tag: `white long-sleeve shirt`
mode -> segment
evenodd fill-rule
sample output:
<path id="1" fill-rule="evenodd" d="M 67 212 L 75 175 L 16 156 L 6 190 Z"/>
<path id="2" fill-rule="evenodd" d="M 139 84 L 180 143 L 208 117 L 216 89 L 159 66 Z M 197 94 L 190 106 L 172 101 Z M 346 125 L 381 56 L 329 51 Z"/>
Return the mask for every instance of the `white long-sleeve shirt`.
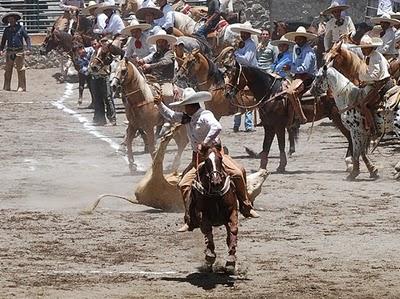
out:
<path id="1" fill-rule="evenodd" d="M 377 48 L 378 51 L 383 54 L 395 55 L 399 54 L 395 47 L 396 41 L 396 29 L 393 27 L 389 27 L 385 32 L 385 34 L 381 37 L 383 44 L 383 45 Z"/>
<path id="2" fill-rule="evenodd" d="M 167 3 L 167 4 L 161 9 L 164 15 L 161 18 L 154 20 L 154 23 L 159 26 L 165 30 L 169 28 L 174 27 L 174 11 L 171 5 Z"/>
<path id="3" fill-rule="evenodd" d="M 93 31 L 95 33 L 102 33 L 106 25 L 106 21 L 108 17 L 103 13 L 99 14 L 98 14 L 96 18 L 96 22 L 94 26 Z"/>
<path id="4" fill-rule="evenodd" d="M 142 3 L 142 4 L 140 8 L 151 7 L 155 7 L 153 8 L 157 7 L 153 1 L 151 0 L 144 0 Z"/>
<path id="5" fill-rule="evenodd" d="M 139 59 L 144 59 L 146 63 L 151 60 L 151 58 L 152 54 L 156 52 L 156 48 L 154 46 L 147 43 L 148 34 L 144 32 L 143 32 L 140 39 L 139 39 L 141 43 L 141 48 L 137 48 L 135 44 L 136 40 L 134 37 L 130 37 L 129 41 L 128 42 L 125 54 L 125 57 L 128 58 L 136 57 Z"/>
<path id="6" fill-rule="evenodd" d="M 359 75 L 359 79 L 364 82 L 369 83 L 371 83 L 379 81 L 390 77 L 389 68 L 389 64 L 385 57 L 380 53 L 376 50 L 375 50 L 373 51 L 372 51 L 369 57 L 369 63 L 367 69 L 365 73 L 361 72 Z"/>
<path id="7" fill-rule="evenodd" d="M 209 145 L 214 141 L 218 141 L 218 136 L 221 132 L 222 128 L 221 124 L 216 120 L 212 112 L 204 109 L 200 108 L 196 113 L 191 116 L 190 122 L 185 124 L 187 130 L 187 134 L 192 146 L 192 151 L 197 151 L 197 146 L 202 143 Z M 174 122 L 181 123 L 184 113 L 178 112 L 172 110 L 162 103 L 158 106 L 162 116 L 168 120 Z"/>
<path id="8" fill-rule="evenodd" d="M 352 33 L 353 35 L 356 31 L 354 24 L 352 20 L 349 16 L 345 16 L 343 25 L 340 26 L 336 25 L 336 18 L 333 18 L 328 21 L 326 25 L 326 30 L 324 38 L 324 42 L 325 50 L 327 51 L 332 47 L 333 43 L 337 42 L 340 38 L 342 35 L 347 34 L 345 35 Z"/>
<path id="9" fill-rule="evenodd" d="M 117 34 L 120 34 L 121 32 L 125 27 L 124 23 L 120 16 L 116 13 L 113 13 L 111 16 L 109 21 L 106 20 L 106 25 L 103 31 L 104 34 L 112 34 L 113 36 Z"/>
<path id="10" fill-rule="evenodd" d="M 242 65 L 247 66 L 257 67 L 258 64 L 257 59 L 257 50 L 255 42 L 250 38 L 248 38 L 245 42 L 244 47 L 242 48 L 237 49 L 234 53 L 237 62 Z"/>
<path id="11" fill-rule="evenodd" d="M 84 0 L 60 0 L 59 7 L 63 10 L 67 11 L 71 9 L 72 7 L 83 8 L 84 6 Z"/>

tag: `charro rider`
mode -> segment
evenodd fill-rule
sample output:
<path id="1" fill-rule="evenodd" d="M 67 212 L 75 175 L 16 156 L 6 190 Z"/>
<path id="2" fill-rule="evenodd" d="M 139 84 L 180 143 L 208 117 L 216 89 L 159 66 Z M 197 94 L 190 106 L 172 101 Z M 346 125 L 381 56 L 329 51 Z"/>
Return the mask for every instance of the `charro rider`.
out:
<path id="1" fill-rule="evenodd" d="M 391 18 L 391 16 L 387 14 L 383 14 L 381 17 L 371 18 L 371 22 L 375 24 L 380 24 L 382 28 L 382 32 L 380 33 L 381 39 L 383 44 L 377 48 L 377 51 L 384 55 L 385 59 L 397 58 L 399 53 L 396 47 L 396 29 L 392 26 L 396 25 L 400 25 L 400 21 L 396 19 Z"/>
<path id="2" fill-rule="evenodd" d="M 73 23 L 76 22 L 78 14 L 80 9 L 84 8 L 84 0 L 60 0 L 59 5 L 59 6 L 64 12 L 63 17 L 66 21 L 64 25 L 64 27 L 59 30 L 66 31 L 71 30 L 73 27 Z"/>
<path id="3" fill-rule="evenodd" d="M 218 0 L 207 0 L 207 7 L 208 7 L 206 19 L 204 24 L 197 30 L 195 34 L 203 37 L 206 38 L 209 33 L 211 33 L 218 24 L 220 20 L 221 12 L 220 5 L 220 1 Z"/>
<path id="4" fill-rule="evenodd" d="M 307 32 L 304 27 L 300 26 L 295 32 L 290 32 L 284 35 L 285 38 L 295 42 L 293 54 L 293 62 L 287 65 L 282 69 L 285 71 L 290 71 L 293 75 L 293 79 L 287 91 L 288 97 L 294 111 L 295 117 L 299 122 L 301 124 L 307 123 L 307 119 L 301 107 L 300 98 L 311 85 L 317 70 L 317 65 L 316 56 L 313 48 L 309 45 L 309 41 L 317 37 L 315 35 Z M 293 120 L 289 119 L 289 126 L 292 124 Z"/>
<path id="5" fill-rule="evenodd" d="M 23 43 L 24 38 L 27 45 L 27 49 L 26 54 L 30 54 L 31 48 L 31 42 L 26 30 L 23 26 L 17 22 L 23 17 L 19 12 L 8 12 L 1 18 L 4 25 L 10 24 L 4 30 L 0 46 L 0 56 L 2 56 L 5 48 L 6 59 L 3 90 L 10 91 L 13 68 L 15 66 L 18 76 L 18 86 L 17 91 L 26 91 L 25 62 Z"/>
<path id="6" fill-rule="evenodd" d="M 105 22 L 105 27 L 101 33 L 103 35 L 110 35 L 114 37 L 120 34 L 121 32 L 125 27 L 125 25 L 119 14 L 116 11 L 119 7 L 115 5 L 111 5 L 105 2 L 103 4 L 99 6 L 96 10 L 96 14 L 99 14 L 104 13 L 107 17 L 106 21 Z"/>
<path id="7" fill-rule="evenodd" d="M 220 142 L 218 136 L 222 128 L 220 124 L 215 118 L 212 112 L 201 108 L 200 103 L 211 100 L 211 94 L 208 92 L 196 92 L 191 88 L 186 88 L 183 93 L 183 100 L 179 102 L 175 102 L 170 106 L 184 107 L 185 112 L 175 112 L 169 108 L 160 101 L 156 99 L 155 101 L 159 108 L 160 112 L 167 120 L 180 123 L 186 126 L 188 136 L 190 140 L 193 152 L 192 161 L 185 170 L 181 179 L 178 185 L 182 194 L 185 206 L 185 225 L 177 231 L 182 232 L 192 229 L 188 213 L 192 183 L 196 176 L 197 153 L 204 145 L 209 146 Z M 239 166 L 227 155 L 223 155 L 223 162 L 225 170 L 231 178 L 235 185 L 237 200 L 238 198 L 240 211 L 245 217 L 260 217 L 253 209 L 252 205 L 248 197 L 246 186 L 246 175 L 244 170 Z"/>
<path id="8" fill-rule="evenodd" d="M 271 71 L 276 74 L 277 74 L 282 77 L 285 78 L 287 77 L 288 73 L 283 70 L 284 66 L 292 63 L 292 59 L 293 55 L 290 49 L 294 44 L 293 42 L 288 40 L 283 36 L 278 40 L 271 41 L 271 44 L 277 47 L 278 47 L 279 51 L 277 58 L 271 66 Z"/>
<path id="9" fill-rule="evenodd" d="M 326 26 L 326 30 L 324 40 L 325 51 L 328 52 L 331 48 L 334 43 L 340 40 L 341 36 L 344 35 L 355 34 L 356 30 L 353 22 L 350 16 L 342 16 L 342 12 L 350 7 L 349 5 L 341 5 L 335 0 L 327 9 L 323 11 L 323 15 L 332 15 L 333 17 L 327 22 Z"/>
<path id="10" fill-rule="evenodd" d="M 168 34 L 172 34 L 175 20 L 174 17 L 174 12 L 172 6 L 166 1 L 168 0 L 157 0 L 157 4 L 159 5 L 160 9 L 163 13 L 162 17 L 155 20 L 155 24 L 159 26 Z"/>
<path id="11" fill-rule="evenodd" d="M 376 109 L 376 104 L 380 101 L 385 93 L 393 86 L 393 82 L 390 78 L 389 69 L 389 64 L 383 55 L 377 51 L 378 47 L 382 46 L 382 41 L 378 38 L 372 38 L 366 34 L 361 40 L 360 45 L 355 45 L 352 47 L 360 47 L 366 59 L 367 69 L 359 74 L 359 78 L 364 91 L 365 97 L 361 101 L 361 111 L 365 118 L 365 128 L 373 137 L 377 132 L 374 117 L 372 111 Z"/>
<path id="12" fill-rule="evenodd" d="M 129 36 L 130 38 L 127 45 L 124 57 L 128 59 L 134 63 L 137 64 L 139 60 L 144 59 L 150 59 L 152 54 L 156 52 L 155 47 L 147 43 L 148 34 L 147 30 L 151 28 L 151 25 L 146 23 L 140 24 L 136 21 L 132 21 L 130 25 L 125 28 L 121 33 L 122 35 Z"/>
<path id="13" fill-rule="evenodd" d="M 172 45 L 176 43 L 176 37 L 168 34 L 163 30 L 160 29 L 157 33 L 151 36 L 147 39 L 148 44 L 156 44 L 157 51 L 144 59 L 138 61 L 143 71 L 152 75 L 156 78 L 157 82 L 160 86 L 163 100 L 169 103 L 172 102 L 174 95 L 173 85 L 172 82 L 174 78 L 174 65 L 175 61 L 174 57 L 174 53 L 171 48 Z"/>
<path id="14" fill-rule="evenodd" d="M 145 8 L 141 8 L 136 12 L 136 16 L 138 20 L 146 22 L 146 23 L 151 25 L 151 27 L 149 30 L 148 35 L 152 35 L 161 29 L 161 27 L 156 24 L 155 21 L 156 20 L 163 17 L 163 12 L 157 8 L 153 7 L 143 7 Z"/>

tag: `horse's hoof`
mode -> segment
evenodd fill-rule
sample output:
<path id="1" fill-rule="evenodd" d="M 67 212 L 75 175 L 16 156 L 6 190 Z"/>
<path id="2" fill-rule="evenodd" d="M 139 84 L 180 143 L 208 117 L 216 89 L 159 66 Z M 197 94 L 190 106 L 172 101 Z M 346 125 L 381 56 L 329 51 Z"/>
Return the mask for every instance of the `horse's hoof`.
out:
<path id="1" fill-rule="evenodd" d="M 132 164 L 129 164 L 130 173 L 133 175 L 137 170 L 137 165 L 134 163 L 130 163 Z"/>
<path id="2" fill-rule="evenodd" d="M 233 255 L 229 255 L 226 261 L 225 268 L 226 273 L 231 274 L 235 274 L 236 261 L 236 257 Z"/>
<path id="3" fill-rule="evenodd" d="M 370 173 L 370 178 L 374 179 L 378 179 L 379 178 L 378 169 L 376 168 L 371 172 Z"/>
<path id="4" fill-rule="evenodd" d="M 205 255 L 205 259 L 206 263 L 211 264 L 211 266 L 215 263 L 216 257 L 216 256 L 215 252 L 211 251 L 210 249 L 206 249 Z"/>
<path id="5" fill-rule="evenodd" d="M 353 172 L 349 174 L 346 179 L 349 181 L 354 181 L 356 178 L 360 173 L 361 172 Z"/>
<path id="6" fill-rule="evenodd" d="M 281 174 L 284 173 L 285 173 L 285 167 L 279 166 L 276 170 L 276 172 Z"/>

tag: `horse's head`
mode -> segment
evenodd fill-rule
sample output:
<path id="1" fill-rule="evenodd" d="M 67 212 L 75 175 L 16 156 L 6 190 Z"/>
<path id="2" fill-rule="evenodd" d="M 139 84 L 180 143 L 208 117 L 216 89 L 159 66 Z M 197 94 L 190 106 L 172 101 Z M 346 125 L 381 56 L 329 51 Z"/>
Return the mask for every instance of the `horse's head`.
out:
<path id="1" fill-rule="evenodd" d="M 236 62 L 234 66 L 230 65 L 225 65 L 225 75 L 228 79 L 228 83 L 226 83 L 225 92 L 225 96 L 229 98 L 235 98 L 237 93 L 245 88 L 245 87 L 248 83 L 248 81 L 246 77 L 243 72 L 243 66 L 242 66 Z"/>
<path id="2" fill-rule="evenodd" d="M 59 40 L 56 35 L 57 30 L 53 28 L 48 28 L 47 30 L 47 34 L 40 48 L 40 54 L 43 55 L 47 55 L 51 50 L 56 49 L 59 45 Z"/>
<path id="3" fill-rule="evenodd" d="M 334 43 L 330 50 L 325 54 L 324 59 L 326 64 L 328 64 L 334 61 L 338 63 L 341 63 L 342 61 L 342 55 L 341 57 L 342 52 L 342 48 L 343 40 L 337 41 L 339 42 Z"/>
<path id="4" fill-rule="evenodd" d="M 93 54 L 94 56 L 91 60 L 89 64 L 89 67 L 91 71 L 95 73 L 100 71 L 103 67 L 107 65 L 106 59 L 108 54 L 109 54 L 108 45 L 104 44 Z"/>
<path id="5" fill-rule="evenodd" d="M 324 66 L 320 68 L 313 82 L 312 86 L 310 90 L 311 94 L 316 97 L 319 97 L 327 91 L 329 87 L 328 84 L 327 75 L 328 67 L 330 66 L 325 64 Z"/>
<path id="6" fill-rule="evenodd" d="M 128 67 L 129 61 L 128 63 L 125 59 L 121 59 L 123 60 L 119 61 L 116 67 L 114 75 L 111 82 L 111 87 L 115 90 L 120 86 L 125 84 L 127 82 L 128 74 Z"/>
<path id="7" fill-rule="evenodd" d="M 203 147 L 201 153 L 204 158 L 204 163 L 199 169 L 199 174 L 201 182 L 203 186 L 210 194 L 214 194 L 220 192 L 224 186 L 226 175 L 223 169 L 222 156 L 220 150 L 213 146 L 211 147 Z"/>
<path id="8" fill-rule="evenodd" d="M 201 71 L 201 56 L 200 50 L 196 49 L 191 52 L 192 53 L 187 53 L 184 57 L 183 61 L 182 61 L 178 71 L 176 74 L 176 80 L 192 79 L 193 78 Z"/>

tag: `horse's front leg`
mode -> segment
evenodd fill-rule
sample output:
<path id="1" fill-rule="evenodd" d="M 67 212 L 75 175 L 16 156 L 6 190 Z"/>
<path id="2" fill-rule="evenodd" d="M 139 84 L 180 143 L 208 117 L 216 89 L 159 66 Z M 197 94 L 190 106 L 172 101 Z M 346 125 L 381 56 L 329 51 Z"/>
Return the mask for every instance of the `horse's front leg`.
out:
<path id="1" fill-rule="evenodd" d="M 350 180 L 354 180 L 360 173 L 360 160 L 361 150 L 362 152 L 361 145 L 362 147 L 360 136 L 360 132 L 356 132 L 352 131 L 351 132 L 353 147 L 353 152 L 352 156 L 353 162 L 353 166 L 352 170 L 346 179 Z"/>
<path id="2" fill-rule="evenodd" d="M 289 153 L 288 151 L 289 157 L 293 155 L 295 153 L 296 149 L 295 150 L 296 137 L 298 128 L 292 126 L 292 127 L 287 129 L 288 134 L 289 138 Z"/>
<path id="3" fill-rule="evenodd" d="M 212 227 L 210 223 L 205 219 L 203 218 L 202 223 L 201 221 L 200 229 L 204 236 L 206 248 L 205 253 L 205 260 L 206 266 L 208 271 L 212 271 L 212 267 L 215 262 L 216 258 L 215 249 L 214 239 L 213 241 Z"/>
<path id="4" fill-rule="evenodd" d="M 287 163 L 287 159 L 285 149 L 285 127 L 284 126 L 276 128 L 277 137 L 280 154 L 280 163 L 277 169 L 277 172 L 280 173 L 284 173 Z"/>
<path id="5" fill-rule="evenodd" d="M 260 154 L 261 157 L 260 166 L 261 169 L 267 169 L 268 159 L 269 153 L 275 134 L 274 128 L 271 126 L 265 126 L 264 124 L 264 133 L 263 150 Z"/>
<path id="6" fill-rule="evenodd" d="M 137 128 L 132 126 L 129 123 L 128 127 L 126 139 L 127 153 L 128 160 L 130 172 L 131 172 L 132 175 L 137 169 L 137 166 L 134 161 L 133 150 L 132 146 L 134 137 L 135 137 L 137 130 Z"/>
<path id="7" fill-rule="evenodd" d="M 228 255 L 225 266 L 227 271 L 227 272 L 234 273 L 236 264 L 236 253 L 237 245 L 238 223 L 238 212 L 237 208 L 231 210 L 229 221 L 225 226 L 226 226 L 227 236 L 227 244 L 229 251 L 228 250 Z M 230 195 L 233 196 L 235 195 Z"/>

